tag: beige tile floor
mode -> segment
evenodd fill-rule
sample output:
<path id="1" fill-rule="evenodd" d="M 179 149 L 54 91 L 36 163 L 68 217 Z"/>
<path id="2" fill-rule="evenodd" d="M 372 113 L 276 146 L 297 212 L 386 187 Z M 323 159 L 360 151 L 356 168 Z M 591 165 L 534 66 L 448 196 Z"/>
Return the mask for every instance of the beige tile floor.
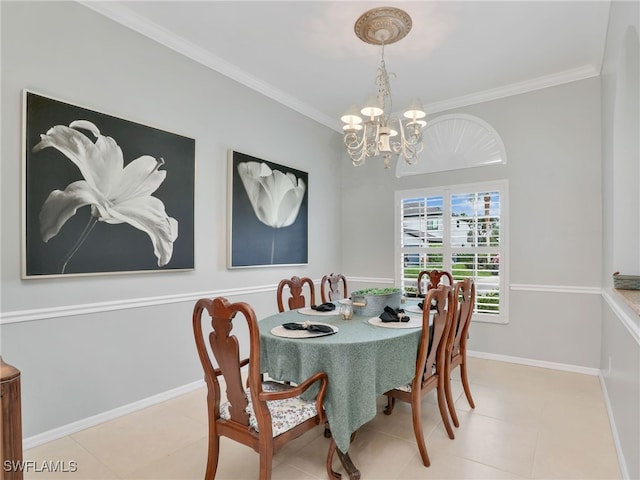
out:
<path id="1" fill-rule="evenodd" d="M 597 377 L 481 359 L 471 358 L 469 373 L 476 409 L 469 408 L 459 382 L 453 384 L 460 424 L 453 441 L 448 438 L 442 425 L 434 396 L 426 398 L 422 411 L 424 433 L 432 465 L 428 468 L 423 467 L 413 436 L 410 410 L 405 404 L 397 404 L 392 417 L 381 414 L 385 399 L 379 398 L 378 416 L 360 429 L 350 449 L 352 459 L 360 469 L 364 479 L 620 479 L 620 472 L 602 392 Z M 207 434 L 205 391 L 202 389 L 25 451 L 25 459 L 41 464 L 58 460 L 78 462 L 76 473 L 26 473 L 25 479 L 65 478 L 72 479 L 202 479 L 205 470 Z M 327 479 L 324 464 L 328 443 L 320 427 L 296 440 L 277 453 L 274 459 L 273 479 Z M 258 455 L 247 448 L 223 437 L 217 479 L 258 479 Z M 342 472 L 336 457 L 333 467 Z"/>

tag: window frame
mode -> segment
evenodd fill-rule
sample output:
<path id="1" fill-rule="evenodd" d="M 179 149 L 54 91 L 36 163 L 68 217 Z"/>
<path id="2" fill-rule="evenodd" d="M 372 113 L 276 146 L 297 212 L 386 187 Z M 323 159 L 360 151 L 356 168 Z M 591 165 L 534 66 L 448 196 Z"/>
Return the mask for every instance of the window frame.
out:
<path id="1" fill-rule="evenodd" d="M 394 253 L 395 279 L 396 285 L 402 285 L 404 266 L 404 259 L 401 241 L 403 233 L 403 221 L 401 204 L 402 200 L 409 198 L 422 198 L 442 196 L 443 202 L 443 234 L 442 251 L 445 269 L 451 271 L 452 248 L 451 243 L 451 196 L 456 195 L 487 191 L 497 191 L 500 196 L 500 246 L 491 248 L 492 251 L 497 250 L 500 256 L 499 273 L 500 310 L 498 314 L 491 314 L 474 312 L 472 320 L 480 322 L 504 324 L 508 324 L 509 298 L 509 285 L 508 276 L 509 268 L 508 259 L 509 234 L 508 221 L 509 216 L 508 207 L 508 180 L 495 180 L 493 181 L 449 185 L 437 187 L 428 187 L 406 190 L 395 191 L 394 220 Z M 473 253 L 483 253 L 483 247 L 478 247 Z M 419 251 L 425 251 L 418 247 L 414 247 Z"/>

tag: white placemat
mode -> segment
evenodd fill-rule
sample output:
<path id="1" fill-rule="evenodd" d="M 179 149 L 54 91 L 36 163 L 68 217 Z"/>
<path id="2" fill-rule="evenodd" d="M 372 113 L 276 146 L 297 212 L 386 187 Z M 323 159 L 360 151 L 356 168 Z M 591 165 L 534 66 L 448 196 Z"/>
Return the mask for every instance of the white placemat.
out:
<path id="1" fill-rule="evenodd" d="M 418 328 L 422 328 L 422 317 L 410 316 L 410 320 L 407 322 L 384 322 L 378 317 L 373 317 L 368 320 L 368 323 L 377 327 L 390 328 L 403 329 Z"/>
<path id="2" fill-rule="evenodd" d="M 324 336 L 331 335 L 339 331 L 338 327 L 324 323 L 318 322 L 311 322 L 311 324 L 316 325 L 325 325 L 332 328 L 333 332 L 313 332 L 306 330 L 290 330 L 285 328 L 281 325 L 272 328 L 270 332 L 274 335 L 279 337 L 290 338 L 312 338 Z M 301 324 L 305 322 L 303 322 L 295 322 Z"/>
<path id="3" fill-rule="evenodd" d="M 303 308 L 296 310 L 301 314 L 305 315 L 318 316 L 325 316 L 340 315 L 338 306 L 333 311 L 318 311 L 313 309 L 309 307 L 305 307 L 307 308 Z"/>

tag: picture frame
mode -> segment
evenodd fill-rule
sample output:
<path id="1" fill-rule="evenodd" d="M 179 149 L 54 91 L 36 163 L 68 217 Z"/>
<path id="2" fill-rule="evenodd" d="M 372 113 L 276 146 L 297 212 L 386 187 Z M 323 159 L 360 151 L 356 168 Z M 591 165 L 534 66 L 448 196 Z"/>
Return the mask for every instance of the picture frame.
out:
<path id="1" fill-rule="evenodd" d="M 228 156 L 228 269 L 238 268 L 301 265 L 308 265 L 308 190 L 309 182 L 308 173 L 288 166 L 258 158 L 230 149 Z"/>
<path id="2" fill-rule="evenodd" d="M 22 220 L 22 279 L 67 277 L 71 276 L 194 270 L 194 219 L 195 139 L 162 130 L 76 105 L 23 89 Z"/>

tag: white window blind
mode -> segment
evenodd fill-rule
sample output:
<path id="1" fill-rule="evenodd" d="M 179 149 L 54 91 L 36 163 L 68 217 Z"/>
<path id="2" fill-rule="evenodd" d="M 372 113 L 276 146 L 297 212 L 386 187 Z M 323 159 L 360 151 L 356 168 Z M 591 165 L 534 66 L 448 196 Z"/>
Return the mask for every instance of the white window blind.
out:
<path id="1" fill-rule="evenodd" d="M 474 319 L 496 322 L 506 322 L 507 291 L 506 273 L 506 182 L 498 182 L 396 192 L 397 218 L 397 256 L 399 260 L 396 271 L 398 282 L 409 296 L 417 293 L 417 277 L 420 271 L 437 269 L 451 272 L 455 281 L 472 276 L 476 285 L 476 303 Z"/>

